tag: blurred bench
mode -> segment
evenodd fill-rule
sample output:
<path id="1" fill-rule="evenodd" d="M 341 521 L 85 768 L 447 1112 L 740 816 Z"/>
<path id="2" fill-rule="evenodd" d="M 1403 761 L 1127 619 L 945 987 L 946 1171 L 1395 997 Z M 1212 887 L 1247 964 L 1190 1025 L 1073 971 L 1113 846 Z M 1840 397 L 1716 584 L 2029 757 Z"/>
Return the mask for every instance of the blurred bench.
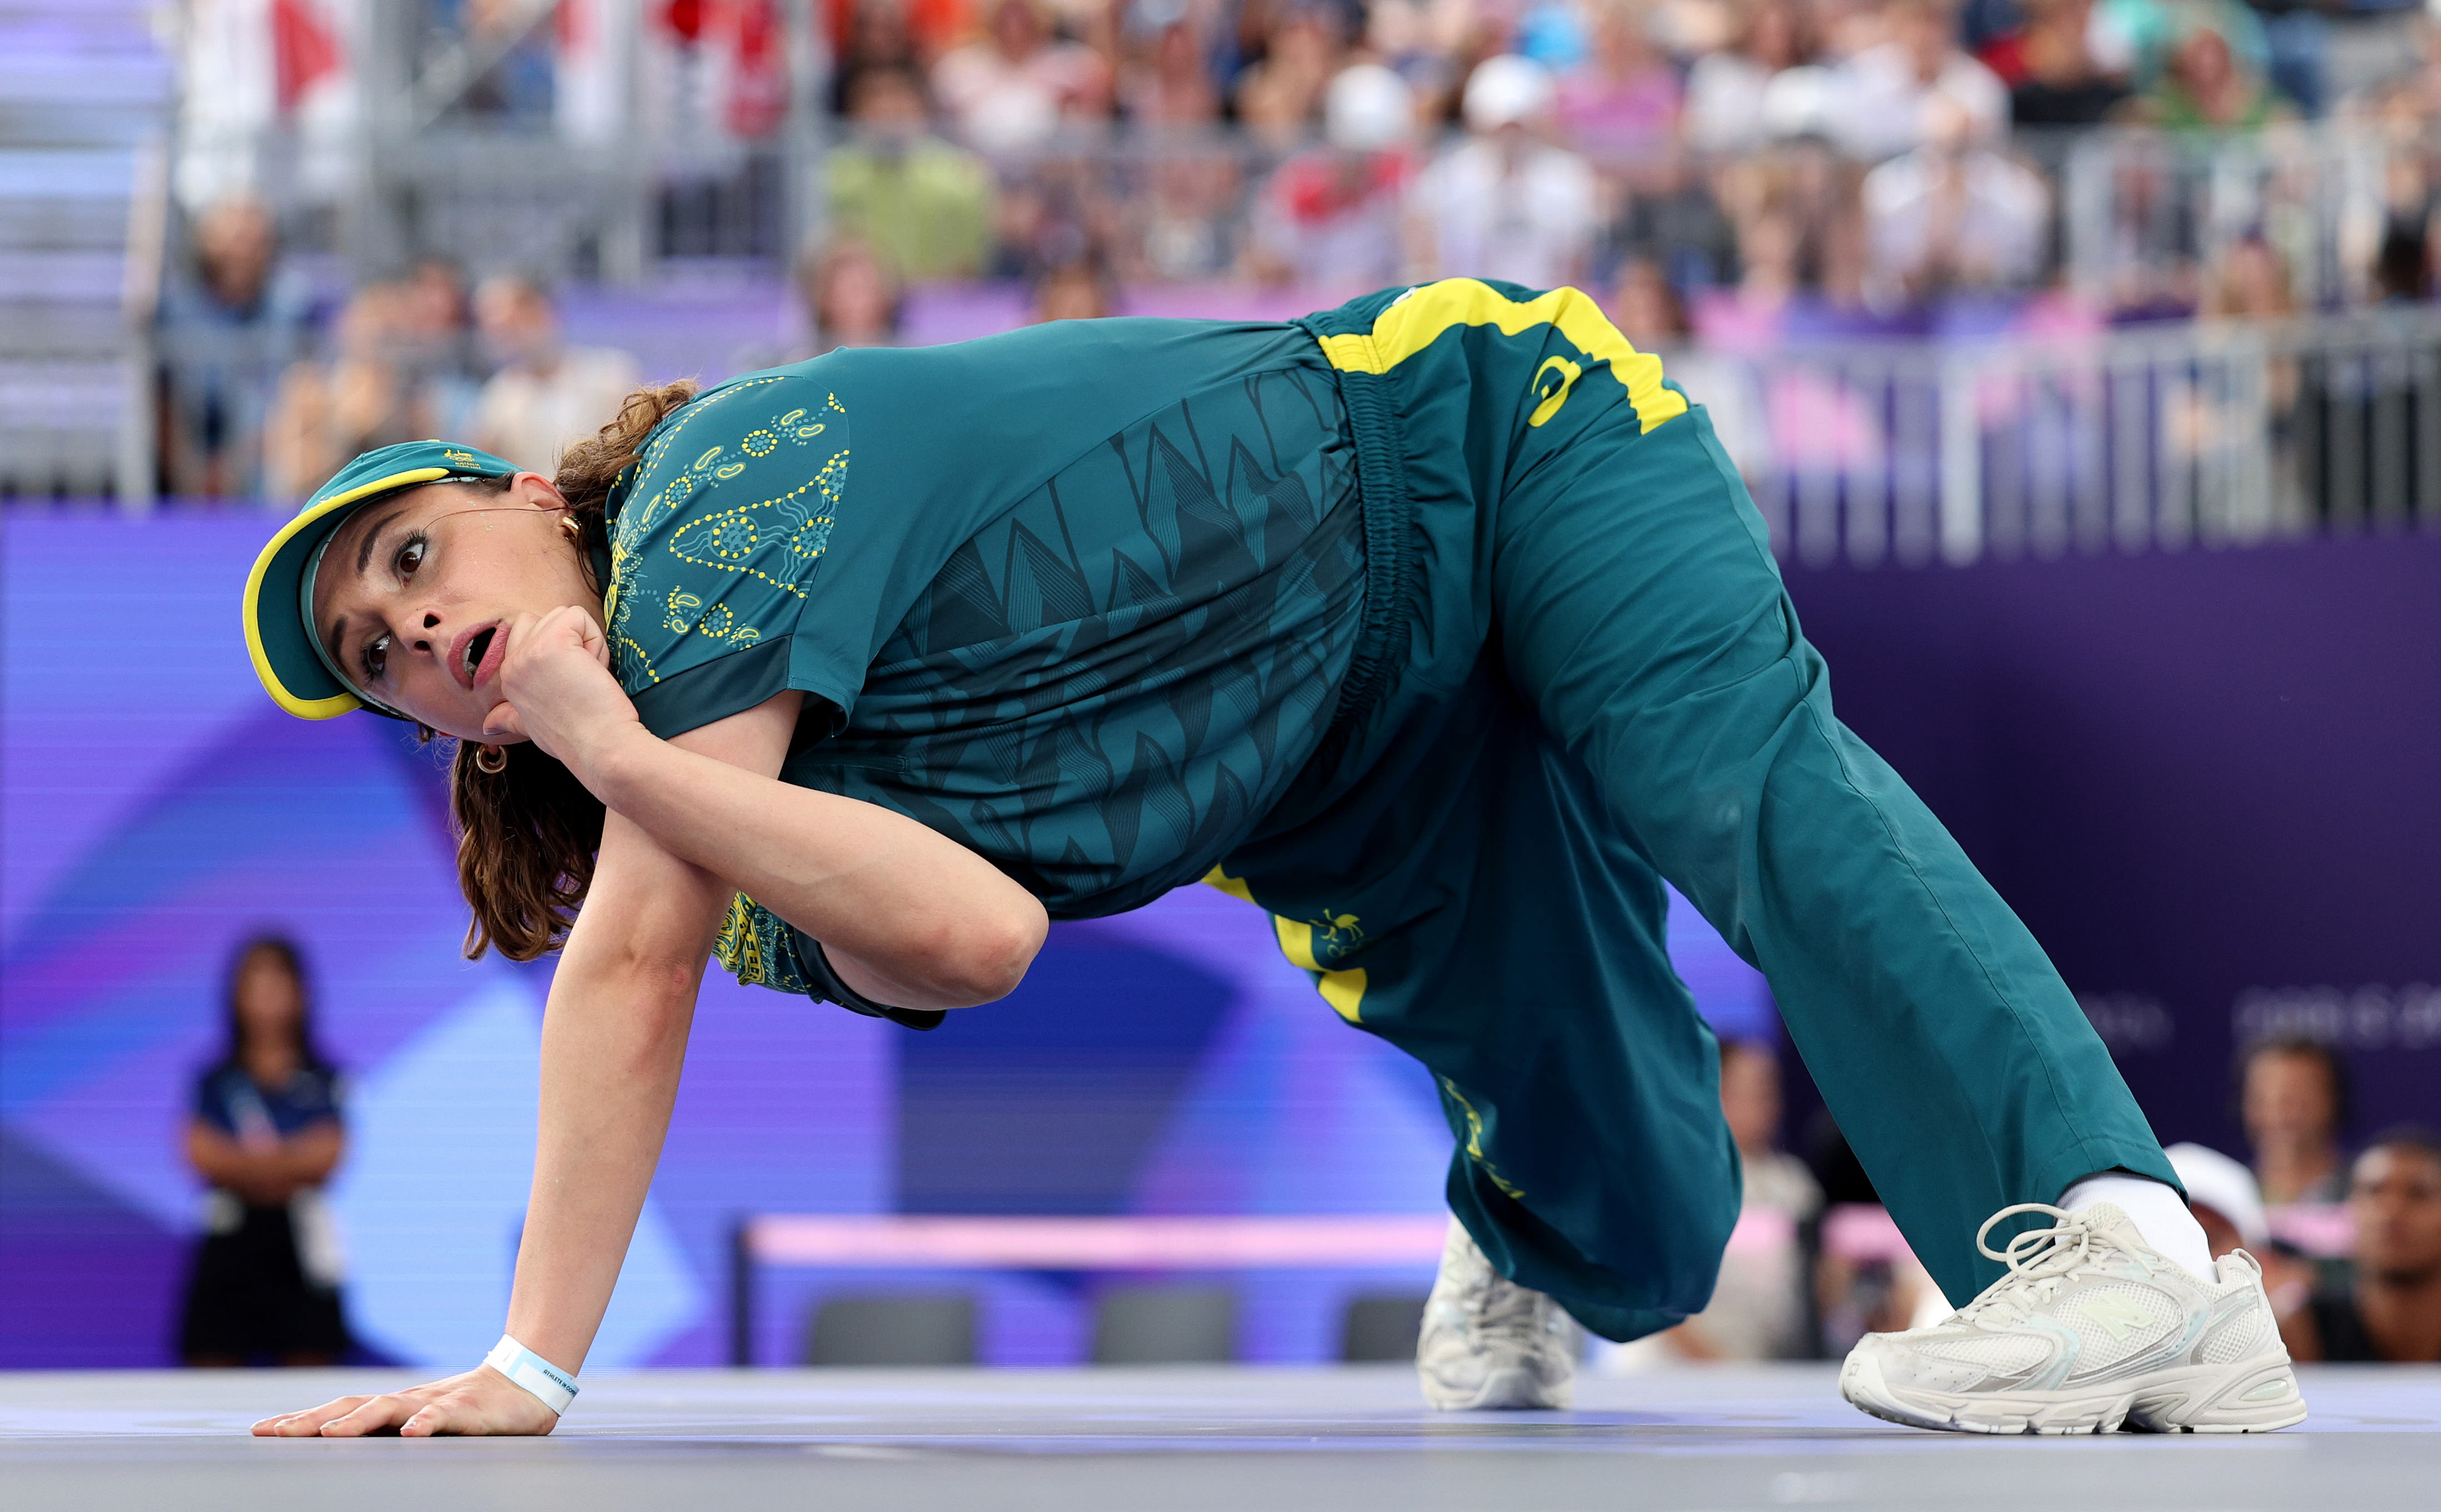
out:
<path id="1" fill-rule="evenodd" d="M 755 1215 L 740 1218 L 732 1230 L 730 1359 L 735 1365 L 753 1364 L 757 1279 L 764 1267 L 877 1270 L 1014 1270 L 1129 1273 L 1258 1269 L 1313 1269 L 1436 1266 L 1448 1225 L 1442 1215 L 1409 1215 L 1044 1217 Z M 1213 1331 L 1208 1317 L 1200 1332 Z"/>

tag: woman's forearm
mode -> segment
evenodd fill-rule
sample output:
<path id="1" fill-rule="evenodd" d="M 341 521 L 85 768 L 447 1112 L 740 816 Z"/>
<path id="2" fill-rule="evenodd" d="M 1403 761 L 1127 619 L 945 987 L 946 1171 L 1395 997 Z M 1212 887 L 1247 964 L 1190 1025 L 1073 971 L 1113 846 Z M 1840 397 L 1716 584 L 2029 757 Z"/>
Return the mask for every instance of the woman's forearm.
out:
<path id="1" fill-rule="evenodd" d="M 597 619 L 572 607 L 517 621 L 499 679 L 506 697 L 485 723 L 488 734 L 529 737 L 564 763 L 612 813 L 634 824 L 664 853 L 723 879 L 818 940 L 850 987 L 895 1006 L 923 1009 L 965 1006 L 995 999 L 1015 988 L 1045 935 L 1048 917 L 1037 900 L 976 854 L 912 820 L 877 806 L 787 785 L 778 781 L 803 704 L 793 690 L 665 742 L 649 733 L 607 669 L 608 649 Z"/>
<path id="2" fill-rule="evenodd" d="M 585 775 L 607 805 L 640 826 L 671 853 L 713 872 L 823 944 L 833 962 L 858 989 L 902 1008 L 949 1008 L 993 1000 L 1013 989 L 1042 942 L 1048 920 L 1039 901 L 973 852 L 900 815 L 869 803 L 801 788 L 660 741 L 630 726 L 610 748 L 597 753 Z"/>
<path id="3" fill-rule="evenodd" d="M 539 1111 L 533 1177 L 508 1319 L 508 1332 L 562 1369 L 580 1368 L 608 1301 L 665 1140 L 704 963 L 726 893 L 715 878 L 664 860 L 658 870 L 606 864 L 565 949 L 551 989 L 541 1037 Z M 636 848 L 614 815 L 606 836 L 604 862 Z"/>

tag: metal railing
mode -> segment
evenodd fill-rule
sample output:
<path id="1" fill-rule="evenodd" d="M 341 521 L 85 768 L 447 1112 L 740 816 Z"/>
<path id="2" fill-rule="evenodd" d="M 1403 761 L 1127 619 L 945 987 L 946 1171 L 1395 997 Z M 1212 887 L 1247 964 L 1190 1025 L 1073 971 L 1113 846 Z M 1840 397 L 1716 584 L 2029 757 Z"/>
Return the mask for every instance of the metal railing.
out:
<path id="1" fill-rule="evenodd" d="M 2441 529 L 2441 314 L 2418 307 L 2276 323 L 2184 322 L 2063 339 L 1791 346 L 1743 358 L 1692 351 L 1666 363 L 1695 398 L 1709 405 L 1784 555 L 1809 565 L 1903 565 L 2242 545 L 2322 531 Z"/>
<path id="2" fill-rule="evenodd" d="M 2403 307 L 2284 322 L 2176 322 L 2070 337 L 1789 343 L 1740 353 L 1692 347 L 1663 352 L 1664 368 L 1707 411 L 1746 480 L 1782 556 L 1808 565 L 1902 566 L 2254 544 L 2315 533 L 2441 529 L 2441 309 Z M 267 414 L 291 354 L 190 351 L 164 342 L 155 391 L 169 399 L 210 389 L 227 413 Z M 415 392 L 418 352 L 397 355 L 400 393 Z M 71 406 L 79 393 L 61 387 L 44 402 Z M 232 476 L 253 476 L 260 453 L 235 463 Z"/>
<path id="3" fill-rule="evenodd" d="M 743 260 L 769 266 L 787 259 L 823 228 L 823 157 L 855 136 L 842 123 L 808 114 L 760 140 L 685 131 L 579 143 L 540 127 L 453 120 L 418 132 L 307 139 L 285 128 L 179 142 L 181 159 L 211 160 L 270 194 L 300 244 L 379 273 L 426 251 L 563 278 L 645 282 L 665 260 Z M 2061 270 L 2087 301 L 2114 307 L 2212 295 L 2210 271 L 2240 242 L 2262 242 L 2280 257 L 2298 310 L 2330 310 L 2374 297 L 2373 261 L 2382 235 L 2395 168 L 2422 169 L 2434 135 L 2326 120 L 2221 135 L 2125 128 L 2020 133 L 2009 149 L 2051 184 L 2052 256 L 2041 276 Z M 1076 220 L 1131 277 L 1211 277 L 1242 247 L 1257 192 L 1297 144 L 1268 144 L 1228 130 L 1135 130 L 1077 127 L 1025 152 L 979 153 L 1003 197 L 1027 196 Z M 1634 195 L 1652 192 L 1650 163 L 1597 162 Z M 1691 162 L 1693 179 L 1712 182 L 1726 162 Z M 1177 246 L 1205 249 L 1174 273 Z M 1843 165 L 1851 189 L 1867 165 Z"/>

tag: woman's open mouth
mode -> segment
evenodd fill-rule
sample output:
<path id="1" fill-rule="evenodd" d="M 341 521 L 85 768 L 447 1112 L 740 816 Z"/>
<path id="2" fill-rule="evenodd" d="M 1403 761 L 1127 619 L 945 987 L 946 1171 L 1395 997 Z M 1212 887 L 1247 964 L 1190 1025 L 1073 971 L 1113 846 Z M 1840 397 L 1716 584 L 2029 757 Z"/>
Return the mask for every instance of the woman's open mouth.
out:
<path id="1" fill-rule="evenodd" d="M 479 631 L 468 639 L 461 657 L 462 681 L 471 690 L 479 686 L 487 671 L 492 670 L 487 666 L 490 649 L 498 639 L 497 626 L 494 625 Z"/>

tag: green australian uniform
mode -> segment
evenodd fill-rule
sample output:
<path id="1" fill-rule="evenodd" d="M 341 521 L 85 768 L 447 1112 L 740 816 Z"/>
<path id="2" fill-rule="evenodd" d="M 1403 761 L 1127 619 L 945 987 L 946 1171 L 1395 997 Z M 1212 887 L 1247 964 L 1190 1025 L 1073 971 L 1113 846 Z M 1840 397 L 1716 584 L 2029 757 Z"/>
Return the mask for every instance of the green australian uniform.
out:
<path id="1" fill-rule="evenodd" d="M 942 349 L 844 351 L 730 382 L 668 418 L 613 499 L 613 667 L 648 727 L 666 737 L 799 689 L 808 697 L 785 780 L 893 807 L 978 851 L 1067 918 L 1124 910 L 1201 877 L 1257 903 L 1332 1009 L 1430 1068 L 1456 1136 L 1448 1199 L 1497 1267 L 1613 1339 L 1652 1332 L 1702 1308 L 1739 1206 L 1738 1159 L 1718 1109 L 1716 1049 L 1664 949 L 1665 877 L 1767 976 L 1798 1050 L 1918 1254 L 1955 1300 L 1996 1273 L 1970 1244 L 1981 1217 L 2114 1167 L 2175 1180 L 2140 1111 L 2040 948 L 1901 780 L 1833 717 L 1824 666 L 1800 634 L 1755 513 L 1703 415 L 1580 294 L 1456 279 L 1379 294 L 1292 325 L 1118 320 L 1054 325 Z M 740 978 L 848 1001 L 811 939 L 740 898 L 720 948 Z"/>

